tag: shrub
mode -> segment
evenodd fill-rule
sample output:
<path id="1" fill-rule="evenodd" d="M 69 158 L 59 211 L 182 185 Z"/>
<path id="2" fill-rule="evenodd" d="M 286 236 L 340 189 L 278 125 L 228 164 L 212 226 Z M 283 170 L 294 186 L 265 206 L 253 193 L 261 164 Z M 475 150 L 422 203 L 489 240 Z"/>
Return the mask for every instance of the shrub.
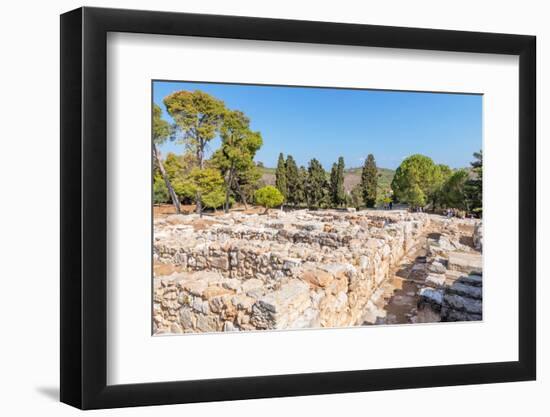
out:
<path id="1" fill-rule="evenodd" d="M 259 189 L 254 193 L 256 203 L 266 208 L 266 213 L 269 208 L 280 206 L 284 201 L 284 196 L 276 187 L 272 186 L 266 186 Z"/>

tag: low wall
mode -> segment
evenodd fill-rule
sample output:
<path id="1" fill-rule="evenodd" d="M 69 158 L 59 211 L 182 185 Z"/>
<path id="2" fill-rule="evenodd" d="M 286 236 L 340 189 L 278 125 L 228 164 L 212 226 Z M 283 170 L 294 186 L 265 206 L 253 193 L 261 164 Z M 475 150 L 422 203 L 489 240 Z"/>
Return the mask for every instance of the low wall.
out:
<path id="1" fill-rule="evenodd" d="M 327 212 L 323 213 L 298 212 L 291 214 L 278 213 L 275 217 L 260 216 L 224 217 L 204 230 L 197 230 L 176 222 L 155 225 L 154 262 L 175 265 L 181 271 L 168 276 L 159 276 L 154 278 L 154 326 L 157 333 L 201 332 L 348 326 L 359 324 L 366 304 L 377 287 L 388 278 L 390 271 L 410 249 L 417 245 L 430 220 L 426 214 L 389 213 L 385 216 L 354 213 Z"/>

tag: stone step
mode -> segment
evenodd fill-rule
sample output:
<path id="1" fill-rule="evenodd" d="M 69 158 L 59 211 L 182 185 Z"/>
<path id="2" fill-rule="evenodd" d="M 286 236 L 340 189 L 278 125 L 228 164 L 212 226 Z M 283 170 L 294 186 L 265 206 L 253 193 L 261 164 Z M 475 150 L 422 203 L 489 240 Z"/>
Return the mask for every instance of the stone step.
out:
<path id="1" fill-rule="evenodd" d="M 481 275 L 483 266 L 482 257 L 480 253 L 452 252 L 450 252 L 448 256 L 448 269 L 466 273 L 469 274 L 474 274 Z"/>

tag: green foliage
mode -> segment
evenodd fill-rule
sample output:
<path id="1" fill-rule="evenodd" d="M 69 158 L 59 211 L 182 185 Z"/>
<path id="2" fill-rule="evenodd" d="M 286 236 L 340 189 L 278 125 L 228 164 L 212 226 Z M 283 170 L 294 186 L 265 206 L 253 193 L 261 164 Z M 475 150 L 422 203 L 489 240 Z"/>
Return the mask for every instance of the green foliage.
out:
<path id="1" fill-rule="evenodd" d="M 434 163 L 431 158 L 419 154 L 415 154 L 405 159 L 397 169 L 392 184 L 392 188 L 396 196 L 399 201 L 408 203 L 413 208 L 425 206 L 441 184 L 441 170 Z"/>
<path id="2" fill-rule="evenodd" d="M 206 203 L 203 198 L 210 194 L 223 193 L 224 187 L 224 181 L 219 170 L 212 168 L 206 168 L 202 169 L 194 167 L 186 179 L 186 184 L 185 186 L 191 195 L 201 195 L 201 203 Z"/>
<path id="3" fill-rule="evenodd" d="M 441 200 L 443 205 L 450 208 L 457 208 L 463 210 L 469 210 L 468 203 L 466 196 L 466 185 L 469 175 L 467 171 L 462 169 L 451 174 L 442 187 L 441 192 Z"/>
<path id="4" fill-rule="evenodd" d="M 176 127 L 182 134 L 183 141 L 188 148 L 195 154 L 199 169 L 204 169 L 204 160 L 205 150 L 207 143 L 216 137 L 220 129 L 226 113 L 226 109 L 223 101 L 217 99 L 199 90 L 193 92 L 181 90 L 171 94 L 164 98 L 164 103 L 170 116 L 174 119 Z M 200 187 L 196 187 L 198 191 L 196 194 L 197 212 L 202 215 L 202 201 Z"/>
<path id="5" fill-rule="evenodd" d="M 196 197 L 196 190 L 193 186 L 189 178 L 190 171 L 196 166 L 196 159 L 189 151 L 182 155 L 176 155 L 172 152 L 168 153 L 164 162 L 164 167 L 169 180 L 180 201 L 186 200 L 190 202 L 194 201 Z"/>
<path id="6" fill-rule="evenodd" d="M 153 200 L 154 204 L 162 204 L 166 203 L 170 201 L 170 197 L 169 192 L 164 180 L 161 175 L 155 175 L 153 185 Z"/>
<path id="7" fill-rule="evenodd" d="M 482 205 L 483 183 L 483 155 L 481 150 L 473 154 L 475 160 L 471 164 L 472 170 L 471 177 L 465 185 L 465 189 L 466 195 L 469 201 L 470 210 L 480 216 L 482 216 Z"/>
<path id="8" fill-rule="evenodd" d="M 438 164 L 435 168 L 433 189 L 430 196 L 431 201 L 433 210 L 445 204 L 444 200 L 445 196 L 443 194 L 443 188 L 445 184 L 449 179 L 453 173 L 452 169 L 446 165 L 442 164 Z"/>
<path id="9" fill-rule="evenodd" d="M 314 158 L 310 162 L 308 168 L 308 175 L 306 185 L 306 193 L 308 206 L 311 208 L 317 208 L 327 206 L 329 193 L 326 174 L 320 162 Z"/>
<path id="10" fill-rule="evenodd" d="M 250 121 L 242 112 L 228 110 L 225 114 L 223 122 L 220 130 L 221 142 L 221 147 L 214 154 L 212 158 L 213 164 L 220 169 L 225 180 L 225 207 L 227 211 L 229 207 L 229 201 L 231 193 L 242 193 L 241 197 L 246 204 L 247 193 L 254 192 L 254 185 L 259 179 L 261 175 L 254 162 L 253 159 L 258 149 L 262 146 L 263 142 L 260 132 L 253 132 L 250 128 Z"/>
<path id="11" fill-rule="evenodd" d="M 280 206 L 284 201 L 284 197 L 280 191 L 276 187 L 270 186 L 266 186 L 259 189 L 255 192 L 255 199 L 256 203 L 266 208 L 266 210 L 273 207 Z"/>
<path id="12" fill-rule="evenodd" d="M 363 194 L 363 199 L 367 207 L 374 207 L 376 203 L 377 198 L 378 186 L 378 171 L 374 157 L 372 154 L 369 154 L 365 160 L 361 176 L 361 186 Z"/>
<path id="13" fill-rule="evenodd" d="M 291 155 L 288 155 L 285 164 L 285 173 L 287 189 L 287 202 L 292 205 L 297 206 L 305 202 L 305 193 L 303 177 L 302 177 L 294 159 Z"/>
<path id="14" fill-rule="evenodd" d="M 220 188 L 212 191 L 208 193 L 201 195 L 202 201 L 205 207 L 208 207 L 214 209 L 221 207 L 225 201 L 225 194 L 224 189 Z"/>
<path id="15" fill-rule="evenodd" d="M 222 124 L 226 110 L 223 101 L 217 99 L 199 90 L 192 92 L 183 90 L 171 94 L 163 99 L 169 115 L 173 118 L 178 129 L 182 132 L 184 141 L 195 153 L 200 167 L 202 168 L 205 147 L 208 142 L 216 137 Z"/>
<path id="16" fill-rule="evenodd" d="M 333 164 L 330 177 L 330 197 L 331 201 L 334 206 L 338 207 L 346 203 L 346 195 L 344 187 L 344 172 L 345 166 L 343 157 L 339 157 L 338 163 Z"/>
<path id="17" fill-rule="evenodd" d="M 280 153 L 278 159 L 277 167 L 275 173 L 276 178 L 275 183 L 276 188 L 280 191 L 284 198 L 288 197 L 287 196 L 287 188 L 286 169 L 286 165 L 284 157 L 282 153 Z"/>
<path id="18" fill-rule="evenodd" d="M 358 184 L 352 189 L 350 199 L 351 197 L 350 205 L 358 209 L 362 208 L 364 206 L 363 193 L 363 189 L 361 185 L 362 184 Z"/>
<path id="19" fill-rule="evenodd" d="M 156 103 L 153 107 L 153 141 L 155 145 L 160 145 L 165 142 L 166 139 L 170 137 L 171 133 L 171 129 L 169 123 L 162 118 L 162 110 Z"/>

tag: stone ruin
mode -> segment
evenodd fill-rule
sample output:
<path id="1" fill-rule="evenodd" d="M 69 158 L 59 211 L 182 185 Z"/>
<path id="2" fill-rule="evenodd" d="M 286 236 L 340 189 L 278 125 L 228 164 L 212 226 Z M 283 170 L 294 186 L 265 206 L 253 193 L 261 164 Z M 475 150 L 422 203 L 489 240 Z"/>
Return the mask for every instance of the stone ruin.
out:
<path id="1" fill-rule="evenodd" d="M 195 215 L 171 215 L 154 220 L 154 281 L 153 328 L 154 334 L 353 326 L 358 325 L 388 323 L 386 305 L 391 302 L 391 282 L 397 270 L 413 255 L 425 250 L 424 259 L 410 268 L 424 271 L 413 298 L 408 322 L 418 322 L 422 312 L 430 311 L 430 321 L 477 320 L 481 318 L 481 310 L 473 312 L 470 305 L 460 305 L 460 300 L 452 296 L 463 297 L 465 290 L 460 285 L 479 289 L 467 291 L 481 304 L 481 278 L 477 281 L 470 272 L 481 274 L 481 255 L 476 246 L 481 234 L 480 221 L 452 219 L 421 213 L 408 213 L 404 211 L 313 211 L 302 210 L 290 212 L 274 211 L 267 215 L 247 214 L 236 212 L 200 219 Z"/>

